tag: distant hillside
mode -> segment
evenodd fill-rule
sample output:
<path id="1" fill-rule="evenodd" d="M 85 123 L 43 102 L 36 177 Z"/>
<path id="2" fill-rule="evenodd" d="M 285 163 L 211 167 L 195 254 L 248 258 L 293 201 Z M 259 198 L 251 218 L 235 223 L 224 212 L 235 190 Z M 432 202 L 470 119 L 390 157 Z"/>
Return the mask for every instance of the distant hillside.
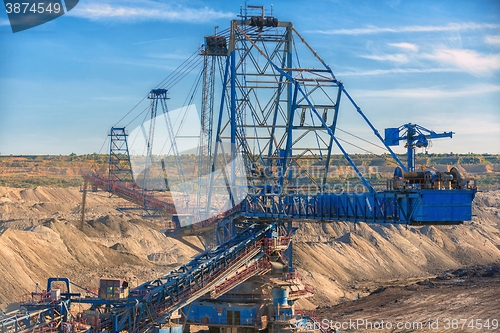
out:
<path id="1" fill-rule="evenodd" d="M 0 186 L 5 186 L 19 188 L 33 188 L 37 186 L 66 187 L 78 186 L 82 183 L 81 174 L 95 170 L 106 174 L 108 159 L 108 154 L 95 154 L 78 155 L 74 154 L 66 155 L 0 156 Z M 500 188 L 500 155 L 480 154 L 417 154 L 416 163 L 418 167 L 423 165 L 443 171 L 457 165 L 464 176 L 476 178 L 479 189 L 486 190 Z M 354 154 L 350 156 L 358 167 L 362 167 L 369 175 L 370 181 L 382 187 L 385 183 L 385 179 L 390 178 L 396 165 L 389 155 Z M 333 155 L 331 161 L 331 169 L 328 177 L 333 180 L 341 174 L 344 178 L 348 175 L 354 175 L 348 163 L 342 155 Z M 193 170 L 197 165 L 196 155 L 183 155 L 183 166 Z M 405 161 L 405 156 L 400 156 L 401 161 Z"/>
<path id="2" fill-rule="evenodd" d="M 33 188 L 37 186 L 68 187 L 79 186 L 82 182 L 81 174 L 96 169 L 104 171 L 108 162 L 108 155 L 96 154 L 80 155 L 72 154 L 70 155 L 41 155 L 19 156 L 0 156 L 0 186 L 5 186 L 19 188 Z"/>

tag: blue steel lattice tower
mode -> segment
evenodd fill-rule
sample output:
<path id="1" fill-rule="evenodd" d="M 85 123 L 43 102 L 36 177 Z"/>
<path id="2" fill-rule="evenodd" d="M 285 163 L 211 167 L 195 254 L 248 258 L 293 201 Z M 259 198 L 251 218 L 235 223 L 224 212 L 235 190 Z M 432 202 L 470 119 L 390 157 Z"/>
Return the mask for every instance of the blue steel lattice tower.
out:
<path id="1" fill-rule="evenodd" d="M 112 127 L 109 133 L 110 141 L 109 166 L 108 173 L 108 181 L 110 186 L 114 182 L 134 182 L 130 159 L 128 144 L 127 140 L 128 134 L 124 127 Z"/>

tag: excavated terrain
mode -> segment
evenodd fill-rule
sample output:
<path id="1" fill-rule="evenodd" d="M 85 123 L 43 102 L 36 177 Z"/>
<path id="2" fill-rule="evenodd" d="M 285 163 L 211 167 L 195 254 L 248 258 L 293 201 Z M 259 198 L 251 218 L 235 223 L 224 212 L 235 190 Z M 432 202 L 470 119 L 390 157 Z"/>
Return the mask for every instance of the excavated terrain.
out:
<path id="1" fill-rule="evenodd" d="M 470 319 L 491 319 L 500 312 L 498 298 L 500 294 L 498 266 L 500 262 L 500 191 L 477 193 L 474 205 L 475 216 L 472 222 L 456 226 L 400 226 L 359 223 L 301 223 L 294 241 L 294 263 L 306 281 L 316 288 L 315 296 L 299 301 L 297 306 L 306 309 L 318 309 L 318 318 L 340 321 L 352 319 L 374 320 L 441 321 L 453 316 L 463 316 Z M 55 188 L 41 187 L 26 189 L 0 187 L 0 267 L 2 274 L 0 285 L 0 308 L 4 310 L 14 309 L 20 296 L 34 290 L 37 283 L 44 290 L 47 278 L 53 276 L 66 276 L 79 285 L 95 287 L 101 277 L 127 278 L 133 286 L 161 275 L 189 260 L 202 245 L 196 237 L 189 237 L 183 242 L 164 236 L 160 231 L 162 227 L 161 220 L 144 218 L 136 211 L 119 212 L 115 208 L 124 204 L 123 200 L 102 192 L 88 193 L 85 223 L 81 224 L 81 194 L 78 188 Z M 412 330 L 391 330 L 395 332 L 412 332 Z"/>
<path id="2" fill-rule="evenodd" d="M 343 332 L 462 332 L 494 332 L 500 330 L 500 303 L 498 297 L 500 293 L 500 263 L 476 266 L 447 271 L 432 278 L 402 279 L 387 281 L 380 281 L 377 286 L 365 287 L 365 291 L 369 292 L 368 296 L 334 305 L 320 307 L 316 312 L 318 325 L 335 328 L 340 327 Z"/>

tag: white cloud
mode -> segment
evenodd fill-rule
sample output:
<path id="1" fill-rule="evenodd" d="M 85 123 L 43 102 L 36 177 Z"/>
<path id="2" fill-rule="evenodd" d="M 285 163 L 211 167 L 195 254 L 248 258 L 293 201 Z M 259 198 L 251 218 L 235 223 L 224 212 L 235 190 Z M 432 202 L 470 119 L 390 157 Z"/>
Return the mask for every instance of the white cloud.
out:
<path id="1" fill-rule="evenodd" d="M 466 23 L 452 23 L 442 26 L 406 26 L 393 28 L 389 27 L 382 27 L 370 26 L 363 28 L 346 29 L 326 30 L 315 30 L 309 32 L 332 35 L 359 35 L 368 34 L 391 33 L 418 32 L 432 32 L 455 31 L 475 30 L 484 29 L 496 29 L 500 28 L 500 24 L 481 23 L 470 22 Z"/>
<path id="2" fill-rule="evenodd" d="M 195 23 L 200 22 L 206 22 L 214 19 L 235 17 L 235 13 L 217 11 L 208 7 L 198 8 L 187 8 L 179 5 L 175 6 L 149 0 L 136 2 L 132 1 L 130 5 L 124 5 L 112 3 L 98 2 L 81 3 L 73 10 L 69 14 L 74 16 L 92 20 L 109 19 L 136 20 L 147 20 L 152 19 L 157 20 L 176 21 L 191 22 Z"/>
<path id="3" fill-rule="evenodd" d="M 10 24 L 9 20 L 4 19 L 0 19 L 0 26 L 6 26 L 10 25 Z"/>
<path id="4" fill-rule="evenodd" d="M 358 97 L 369 97 L 392 98 L 402 98 L 406 99 L 410 98 L 423 99 L 444 99 L 461 97 L 485 94 L 496 93 L 500 92 L 500 85 L 479 85 L 481 86 L 476 86 L 453 90 L 447 89 L 445 90 L 439 87 L 422 88 L 412 89 L 401 89 L 379 90 L 358 90 L 354 93 Z"/>
<path id="5" fill-rule="evenodd" d="M 500 36 L 486 36 L 484 39 L 487 44 L 495 45 L 496 46 L 500 46 Z"/>
<path id="6" fill-rule="evenodd" d="M 397 74 L 409 74 L 432 73 L 441 73 L 460 72 L 461 70 L 454 68 L 405 68 L 407 69 L 399 68 L 395 68 L 391 69 L 385 70 L 380 69 L 360 71 L 340 72 L 336 73 L 336 77 L 347 76 L 372 76 L 376 75 Z"/>
<path id="7" fill-rule="evenodd" d="M 387 54 L 385 55 L 365 55 L 361 56 L 362 58 L 380 61 L 386 61 L 400 63 L 407 63 L 409 60 L 407 56 L 403 54 Z"/>
<path id="8" fill-rule="evenodd" d="M 134 43 L 132 43 L 132 45 L 136 45 L 152 43 L 167 41 L 173 40 L 178 38 L 163 38 L 161 39 L 150 40 L 138 42 Z"/>
<path id="9" fill-rule="evenodd" d="M 388 45 L 393 47 L 398 48 L 405 51 L 418 52 L 419 48 L 416 44 L 409 43 L 405 42 L 401 42 L 399 43 L 389 43 Z"/>
<path id="10" fill-rule="evenodd" d="M 398 53 L 394 54 L 382 54 L 360 55 L 361 58 L 390 62 L 401 65 L 410 63 L 417 64 L 421 68 L 394 69 L 386 70 L 374 70 L 362 71 L 363 75 L 374 75 L 397 73 L 455 72 L 463 72 L 478 76 L 491 76 L 496 71 L 500 70 L 500 53 L 486 54 L 474 50 L 464 49 L 456 49 L 440 47 L 436 47 L 431 52 L 427 53 L 414 52 L 405 54 Z M 409 50 L 418 50 L 418 46 L 408 43 L 395 43 L 388 45 Z M 344 75 L 362 75 L 357 72 L 349 72 Z"/>
<path id="11" fill-rule="evenodd" d="M 460 134 L 466 134 L 477 135 L 480 133 L 481 135 L 490 134 L 498 137 L 499 133 L 497 125 L 499 118 L 497 115 L 486 114 L 482 114 L 480 118 L 474 115 L 467 117 L 462 116 L 448 119 L 448 124 L 450 128 L 461 128 Z M 466 124 L 466 126 L 463 125 Z"/>
<path id="12" fill-rule="evenodd" d="M 363 55 L 359 56 L 362 58 L 374 60 L 379 61 L 385 61 L 400 64 L 404 64 L 410 62 L 411 58 L 408 54 L 396 53 L 398 54 L 381 54 Z M 397 48 L 405 52 L 409 51 L 413 53 L 418 52 L 419 48 L 416 44 L 409 43 L 405 42 L 401 42 L 399 43 L 388 43 L 387 45 L 392 47 Z"/>
<path id="13" fill-rule="evenodd" d="M 431 54 L 425 54 L 421 55 L 422 58 L 436 61 L 441 64 L 448 66 L 452 65 L 465 71 L 475 75 L 489 75 L 493 71 L 500 70 L 500 54 L 484 55 L 472 50 L 460 49 L 448 49 L 442 48 L 436 50 Z"/>
<path id="14" fill-rule="evenodd" d="M 172 53 L 152 53 L 147 55 L 148 57 L 156 59 L 163 59 L 180 60 L 184 60 L 189 59 L 190 55 L 186 54 Z"/>

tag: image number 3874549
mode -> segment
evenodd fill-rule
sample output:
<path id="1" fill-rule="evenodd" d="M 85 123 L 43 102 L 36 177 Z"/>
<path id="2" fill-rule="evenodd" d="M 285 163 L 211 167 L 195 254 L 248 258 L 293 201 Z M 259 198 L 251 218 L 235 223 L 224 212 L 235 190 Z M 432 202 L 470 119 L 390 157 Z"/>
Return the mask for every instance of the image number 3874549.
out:
<path id="1" fill-rule="evenodd" d="M 5 9 L 8 16 L 13 33 L 14 33 L 29 29 L 48 22 L 61 16 L 68 12 L 78 4 L 79 0 L 4 0 Z"/>

